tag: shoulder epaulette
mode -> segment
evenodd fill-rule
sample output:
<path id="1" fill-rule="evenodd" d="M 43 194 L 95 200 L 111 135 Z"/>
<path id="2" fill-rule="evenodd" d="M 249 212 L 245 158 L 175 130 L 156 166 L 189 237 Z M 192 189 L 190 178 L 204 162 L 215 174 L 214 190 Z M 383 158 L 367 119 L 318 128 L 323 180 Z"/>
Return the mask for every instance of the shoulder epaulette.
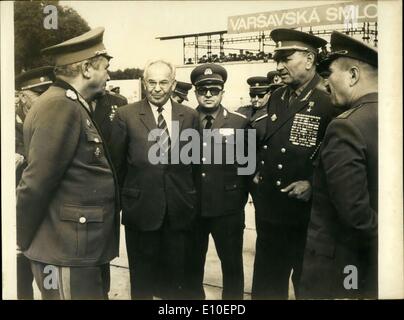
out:
<path id="1" fill-rule="evenodd" d="M 254 120 L 254 122 L 256 122 L 265 118 L 269 116 L 268 115 L 267 113 L 263 115 Z"/>
<path id="2" fill-rule="evenodd" d="M 235 111 L 230 112 L 229 110 L 229 113 L 235 114 L 245 119 L 246 119 L 248 118 L 244 115 Z"/>
<path id="3" fill-rule="evenodd" d="M 347 118 L 357 110 L 361 107 L 359 105 L 358 107 L 352 108 L 342 113 L 335 118 L 339 119 L 345 119 Z"/>

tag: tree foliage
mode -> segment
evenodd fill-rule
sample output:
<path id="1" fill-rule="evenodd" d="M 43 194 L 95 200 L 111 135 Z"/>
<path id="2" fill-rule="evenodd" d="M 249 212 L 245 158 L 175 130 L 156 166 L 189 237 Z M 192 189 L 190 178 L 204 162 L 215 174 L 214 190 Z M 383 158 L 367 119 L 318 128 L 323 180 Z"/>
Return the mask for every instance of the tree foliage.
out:
<path id="1" fill-rule="evenodd" d="M 134 68 L 127 68 L 123 70 L 120 69 L 116 71 L 111 71 L 109 72 L 111 80 L 115 80 L 132 79 L 139 79 L 142 77 L 143 71 L 142 69 Z"/>
<path id="2" fill-rule="evenodd" d="M 15 1 L 14 6 L 15 57 L 15 69 L 16 75 L 22 71 L 45 65 L 52 65 L 52 59 L 41 54 L 41 49 L 60 43 L 90 30 L 86 21 L 73 9 L 69 7 L 60 5 L 58 1 Z M 44 13 L 44 8 L 48 5 L 52 5 L 56 6 L 58 14 L 58 27 L 56 30 L 52 29 L 48 30 L 44 28 L 43 20 L 48 15 Z"/>

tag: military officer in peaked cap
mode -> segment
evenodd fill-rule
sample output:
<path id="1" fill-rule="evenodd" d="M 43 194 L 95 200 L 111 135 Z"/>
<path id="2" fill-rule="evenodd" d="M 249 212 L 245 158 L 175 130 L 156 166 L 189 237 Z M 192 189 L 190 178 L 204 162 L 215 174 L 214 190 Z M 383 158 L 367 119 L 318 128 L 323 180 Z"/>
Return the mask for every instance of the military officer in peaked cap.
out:
<path id="1" fill-rule="evenodd" d="M 16 93 L 18 97 L 18 101 L 16 105 L 15 123 L 16 161 L 16 183 L 18 184 L 26 164 L 26 157 L 24 149 L 23 132 L 23 124 L 26 116 L 32 105 L 41 94 L 48 89 L 54 79 L 53 71 L 54 67 L 50 66 L 46 66 L 29 70 L 18 75 L 15 80 L 15 85 Z M 33 279 L 33 275 L 31 270 L 30 261 L 19 251 L 17 254 L 17 299 L 28 299 L 32 300 L 34 298 L 32 285 Z"/>
<path id="2" fill-rule="evenodd" d="M 244 130 L 249 122 L 244 115 L 231 112 L 221 104 L 224 93 L 224 85 L 227 79 L 227 71 L 222 66 L 210 63 L 198 66 L 191 73 L 191 81 L 195 87 L 196 98 L 199 104 L 197 108 L 200 117 L 202 144 L 200 170 L 197 177 L 197 185 L 199 197 L 198 213 L 194 233 L 194 247 L 189 259 L 191 266 L 191 298 L 204 299 L 205 295 L 203 287 L 204 269 L 210 233 L 214 240 L 217 253 L 221 261 L 223 280 L 223 286 L 222 299 L 243 299 L 244 284 L 242 250 L 244 225 L 244 207 L 247 200 L 246 177 L 238 174 L 239 163 L 226 164 L 226 151 L 228 140 L 236 144 L 235 134 L 237 129 Z M 214 148 L 217 144 L 203 136 L 206 131 L 218 133 L 220 138 L 220 149 Z M 222 152 L 222 162 L 214 165 L 215 152 Z M 210 156 L 207 160 L 206 152 L 207 148 L 211 148 Z"/>
<path id="3" fill-rule="evenodd" d="M 296 297 L 299 298 L 299 284 L 307 227 L 311 205 L 312 163 L 315 158 L 326 128 L 335 112 L 327 92 L 323 91 L 320 86 L 320 78 L 316 73 L 316 59 L 320 48 L 326 45 L 326 41 L 310 34 L 290 29 L 274 29 L 270 34 L 276 45 L 274 59 L 277 63 L 277 70 L 285 86 L 275 91 L 272 95 L 267 108 L 267 114 L 254 122 L 258 137 L 257 154 L 257 171 L 253 181 L 257 184 L 255 198 L 257 237 L 253 279 L 252 299 L 287 299 L 289 278 L 293 270 L 292 276 Z"/>
<path id="4" fill-rule="evenodd" d="M 360 41 L 335 31 L 331 35 L 331 51 L 324 63 L 329 70 L 327 85 L 333 104 L 345 111 L 329 124 L 320 151 L 314 173 L 313 186 L 313 201 L 305 251 L 301 284 L 301 293 L 304 298 L 377 298 L 378 290 L 378 95 L 378 52 Z"/>
<path id="5" fill-rule="evenodd" d="M 187 101 L 188 101 L 188 91 L 192 88 L 192 84 L 184 82 L 178 81 L 176 81 L 176 85 L 174 90 L 172 93 L 171 98 L 178 103 L 182 103 L 184 100 Z"/>
<path id="6" fill-rule="evenodd" d="M 82 35 L 42 50 L 55 58 L 55 71 L 56 81 L 44 94 L 39 97 L 27 115 L 24 125 L 24 139 L 27 158 L 27 165 L 17 189 L 17 242 L 19 247 L 30 260 L 35 279 L 44 299 L 106 299 L 109 288 L 109 262 L 118 255 L 119 227 L 119 211 L 117 189 L 115 177 L 104 142 L 92 118 L 89 103 L 97 94 L 105 90 L 106 82 L 109 78 L 107 70 L 110 58 L 102 42 L 104 28 L 96 28 Z M 53 285 L 48 286 L 44 278 L 53 275 Z"/>

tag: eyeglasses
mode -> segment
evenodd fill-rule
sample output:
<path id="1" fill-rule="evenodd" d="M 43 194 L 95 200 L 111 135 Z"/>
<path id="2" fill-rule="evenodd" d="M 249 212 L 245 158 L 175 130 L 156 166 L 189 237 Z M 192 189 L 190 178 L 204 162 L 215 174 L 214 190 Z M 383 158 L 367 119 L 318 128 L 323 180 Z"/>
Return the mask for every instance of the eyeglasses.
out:
<path id="1" fill-rule="evenodd" d="M 207 92 L 211 92 L 209 93 L 213 96 L 215 96 L 219 95 L 222 90 L 221 88 L 212 88 L 200 87 L 196 89 L 197 94 L 203 96 L 201 95 L 206 96 Z"/>
<path id="2" fill-rule="evenodd" d="M 251 93 L 249 94 L 251 98 L 259 97 L 257 98 L 261 99 L 267 94 L 265 93 L 261 94 Z"/>
<path id="3" fill-rule="evenodd" d="M 146 83 L 149 88 L 155 88 L 157 85 L 158 83 L 159 87 L 165 88 L 169 87 L 172 83 L 172 82 L 166 80 L 160 81 L 162 82 L 157 82 L 152 80 L 148 80 Z"/>

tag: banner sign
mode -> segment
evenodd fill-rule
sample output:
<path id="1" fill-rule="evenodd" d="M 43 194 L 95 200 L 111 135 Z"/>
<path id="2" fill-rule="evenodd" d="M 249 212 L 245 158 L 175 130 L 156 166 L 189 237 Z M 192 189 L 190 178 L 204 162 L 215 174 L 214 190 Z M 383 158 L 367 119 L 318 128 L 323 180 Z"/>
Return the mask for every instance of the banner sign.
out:
<path id="1" fill-rule="evenodd" d="M 292 28 L 312 26 L 341 24 L 352 27 L 353 24 L 364 22 L 377 22 L 377 1 L 357 1 L 355 2 L 347 2 L 334 4 L 284 10 L 234 16 L 228 17 L 228 33 L 239 33 L 263 31 L 281 27 L 286 28 Z"/>

